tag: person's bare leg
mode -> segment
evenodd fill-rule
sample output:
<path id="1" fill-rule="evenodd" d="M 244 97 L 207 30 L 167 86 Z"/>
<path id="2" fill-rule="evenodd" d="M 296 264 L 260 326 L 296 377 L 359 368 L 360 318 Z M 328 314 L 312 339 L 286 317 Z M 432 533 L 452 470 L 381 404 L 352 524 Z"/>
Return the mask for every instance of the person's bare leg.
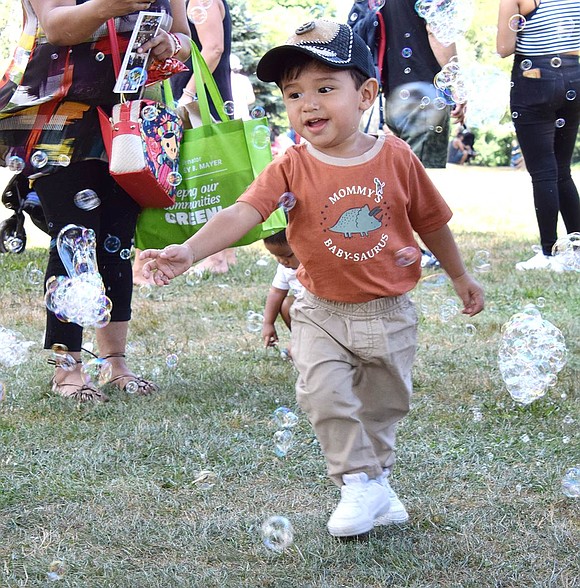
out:
<path id="1" fill-rule="evenodd" d="M 149 394 L 157 390 L 157 385 L 142 379 L 138 376 L 128 367 L 125 356 L 128 331 L 128 321 L 121 322 L 110 322 L 106 327 L 96 330 L 96 338 L 100 357 L 105 358 L 111 363 L 112 369 L 112 375 L 111 382 L 121 390 L 126 389 L 127 384 L 132 381 L 138 381 L 138 387 L 132 393 L 145 394 Z"/>

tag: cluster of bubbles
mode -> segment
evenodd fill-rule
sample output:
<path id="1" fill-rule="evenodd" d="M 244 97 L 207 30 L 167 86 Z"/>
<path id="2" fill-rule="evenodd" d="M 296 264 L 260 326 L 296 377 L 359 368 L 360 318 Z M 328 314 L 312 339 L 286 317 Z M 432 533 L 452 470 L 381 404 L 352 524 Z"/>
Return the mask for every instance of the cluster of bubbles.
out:
<path id="1" fill-rule="evenodd" d="M 442 68 L 436 75 L 433 82 L 434 86 L 440 91 L 441 95 L 434 100 L 435 104 L 435 108 L 441 109 L 448 104 L 456 103 L 461 105 L 467 101 L 467 91 L 463 74 L 456 56 L 453 56 Z"/>
<path id="2" fill-rule="evenodd" d="M 28 358 L 28 350 L 35 343 L 32 341 L 26 341 L 23 336 L 19 333 L 0 326 L 0 364 L 8 368 L 14 367 L 26 362 Z"/>
<path id="3" fill-rule="evenodd" d="M 443 130 L 447 116 L 447 106 L 453 102 L 452 94 L 453 90 L 451 79 L 444 74 L 437 83 L 443 88 L 446 84 L 451 84 L 447 90 L 448 95 L 442 90 L 426 82 L 412 82 L 401 85 L 388 95 L 385 106 L 387 117 L 398 127 L 407 126 L 407 130 L 411 136 L 424 134 L 426 128 L 440 134 Z M 410 115 L 414 114 L 418 107 L 422 116 L 413 116 L 416 121 L 415 128 L 410 128 L 407 120 Z"/>
<path id="4" fill-rule="evenodd" d="M 580 232 L 573 232 L 557 240 L 552 249 L 552 254 L 558 261 L 564 270 L 571 271 L 580 272 Z"/>
<path id="5" fill-rule="evenodd" d="M 296 414 L 286 407 L 283 406 L 276 409 L 273 414 L 273 420 L 278 429 L 274 435 L 274 448 L 275 454 L 279 457 L 285 457 L 294 444 L 294 435 L 292 429 L 298 422 L 298 418 Z"/>
<path id="6" fill-rule="evenodd" d="M 464 35 L 468 29 L 472 20 L 474 11 L 473 0 L 418 0 L 415 4 L 415 10 L 429 25 L 430 30 L 442 45 L 448 46 Z"/>
<path id="7" fill-rule="evenodd" d="M 563 494 L 570 498 L 580 498 L 580 465 L 576 465 L 566 471 L 562 479 L 561 485 Z"/>
<path id="8" fill-rule="evenodd" d="M 548 388 L 556 384 L 558 372 L 566 365 L 567 350 L 564 338 L 560 330 L 550 322 L 542 318 L 541 313 L 535 305 L 529 304 L 522 311 L 515 314 L 502 326 L 502 335 L 498 356 L 498 363 L 501 375 L 509 393 L 515 401 L 526 405 L 545 395 Z"/>
<path id="9" fill-rule="evenodd" d="M 506 106 L 509 102 L 509 84 L 506 78 L 506 74 L 498 68 L 476 62 L 462 67 L 461 72 L 465 94 L 469 97 L 469 122 L 471 127 L 479 127 L 487 125 L 499 124 L 506 112 Z M 483 86 L 486 90 L 485 94 L 480 91 Z"/>
<path id="10" fill-rule="evenodd" d="M 110 322 L 111 300 L 105 295 L 105 288 L 100 275 L 97 270 L 96 253 L 96 243 L 94 230 L 75 225 L 67 225 L 59 233 L 56 244 L 59 255 L 67 272 L 68 276 L 53 276 L 48 279 L 46 285 L 45 303 L 48 309 L 56 315 L 58 319 L 64 322 L 73 322 L 83 327 L 94 327 L 102 328 Z"/>
<path id="11" fill-rule="evenodd" d="M 270 550 L 278 553 L 282 553 L 286 549 L 292 544 L 294 532 L 292 525 L 288 519 L 283 516 L 276 515 L 270 517 L 263 522 L 261 529 L 262 539 L 265 546 Z"/>

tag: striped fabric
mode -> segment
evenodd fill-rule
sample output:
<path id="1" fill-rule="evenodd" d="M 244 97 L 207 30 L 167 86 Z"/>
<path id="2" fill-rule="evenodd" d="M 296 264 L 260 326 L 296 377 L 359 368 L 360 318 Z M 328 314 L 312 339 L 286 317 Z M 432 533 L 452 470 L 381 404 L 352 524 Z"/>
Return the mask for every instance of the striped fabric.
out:
<path id="1" fill-rule="evenodd" d="M 580 0 L 540 0 L 538 8 L 527 15 L 525 27 L 517 35 L 515 54 L 531 56 L 557 54 L 580 50 Z"/>

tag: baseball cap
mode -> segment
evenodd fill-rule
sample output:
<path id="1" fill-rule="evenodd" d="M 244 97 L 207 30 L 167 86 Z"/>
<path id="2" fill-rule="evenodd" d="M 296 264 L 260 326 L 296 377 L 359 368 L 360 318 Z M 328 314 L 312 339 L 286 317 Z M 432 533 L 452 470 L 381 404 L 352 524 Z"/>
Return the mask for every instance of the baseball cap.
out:
<path id="1" fill-rule="evenodd" d="M 326 20 L 319 19 L 305 23 L 297 29 L 293 35 L 289 37 L 285 43 L 268 51 L 260 60 L 257 66 L 257 77 L 264 82 L 277 82 L 284 69 L 284 62 L 293 53 L 303 53 L 328 66 L 335 69 L 355 68 L 370 78 L 376 76 L 375 68 L 370 50 L 361 37 L 354 33 L 350 26 Z"/>

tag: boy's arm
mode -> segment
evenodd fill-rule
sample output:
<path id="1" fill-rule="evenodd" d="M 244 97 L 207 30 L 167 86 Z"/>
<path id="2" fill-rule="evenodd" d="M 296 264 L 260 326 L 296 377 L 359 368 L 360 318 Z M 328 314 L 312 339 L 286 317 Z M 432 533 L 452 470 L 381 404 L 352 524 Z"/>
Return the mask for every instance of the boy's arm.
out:
<path id="1" fill-rule="evenodd" d="M 278 337 L 275 327 L 275 322 L 281 309 L 282 304 L 288 293 L 288 290 L 284 290 L 271 286 L 267 298 L 264 311 L 264 319 L 262 331 L 262 337 L 266 347 L 275 345 L 278 341 Z"/>
<path id="2" fill-rule="evenodd" d="M 472 316 L 484 309 L 484 295 L 482 286 L 468 274 L 452 234 L 448 226 L 444 224 L 442 228 L 430 233 L 419 235 L 427 247 L 436 257 L 445 271 L 452 280 L 454 288 L 464 305 L 463 313 Z"/>
<path id="3" fill-rule="evenodd" d="M 197 233 L 188 239 L 181 245 L 170 245 L 162 250 L 156 249 L 149 249 L 142 251 L 139 258 L 147 262 L 143 265 L 143 276 L 148 279 L 152 274 L 157 285 L 167 285 L 170 280 L 183 273 L 194 263 L 226 248 L 238 240 L 263 220 L 259 212 L 249 204 L 242 202 L 238 202 L 222 210 L 208 221 Z"/>

